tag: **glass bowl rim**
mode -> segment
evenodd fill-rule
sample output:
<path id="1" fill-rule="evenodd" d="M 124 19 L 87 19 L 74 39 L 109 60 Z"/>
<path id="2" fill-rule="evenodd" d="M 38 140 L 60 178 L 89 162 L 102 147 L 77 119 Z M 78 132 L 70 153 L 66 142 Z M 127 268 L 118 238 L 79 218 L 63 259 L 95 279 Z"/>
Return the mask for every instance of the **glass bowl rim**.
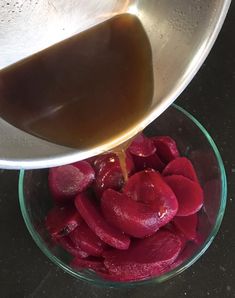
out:
<path id="1" fill-rule="evenodd" d="M 179 266 L 172 270 L 160 276 L 151 278 L 146 280 L 131 282 L 115 282 L 98 279 L 97 280 L 87 276 L 84 276 L 82 272 L 73 271 L 71 267 L 67 265 L 54 255 L 50 251 L 45 245 L 43 240 L 40 236 L 35 230 L 30 220 L 25 203 L 23 186 L 24 184 L 24 176 L 25 170 L 21 169 L 20 171 L 18 185 L 18 191 L 20 207 L 25 223 L 29 232 L 37 245 L 48 258 L 55 264 L 61 268 L 72 276 L 82 280 L 94 283 L 101 286 L 112 287 L 121 287 L 141 285 L 145 285 L 151 283 L 161 283 L 181 273 L 195 263 L 204 253 L 208 248 L 214 239 L 220 227 L 223 218 L 226 205 L 227 193 L 227 182 L 225 170 L 222 159 L 220 155 L 219 151 L 215 143 L 207 131 L 200 123 L 197 119 L 188 112 L 176 104 L 172 104 L 170 108 L 174 108 L 192 121 L 199 129 L 206 138 L 214 153 L 216 157 L 220 171 L 221 189 L 220 205 L 215 224 L 212 230 L 206 240 L 196 253 L 184 262 Z"/>

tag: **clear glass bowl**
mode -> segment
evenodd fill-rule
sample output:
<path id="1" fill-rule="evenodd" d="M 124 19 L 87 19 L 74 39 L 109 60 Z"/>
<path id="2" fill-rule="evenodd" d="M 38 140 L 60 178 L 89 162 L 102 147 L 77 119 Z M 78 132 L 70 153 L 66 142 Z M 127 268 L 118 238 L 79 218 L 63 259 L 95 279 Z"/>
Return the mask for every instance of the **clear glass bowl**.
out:
<path id="1" fill-rule="evenodd" d="M 151 124 L 145 131 L 146 134 L 151 136 L 158 135 L 168 135 L 175 139 L 182 155 L 186 156 L 191 159 L 196 169 L 202 186 L 204 190 L 205 202 L 203 207 L 199 214 L 198 233 L 200 236 L 200 244 L 192 244 L 188 246 L 189 256 L 181 265 L 161 276 L 142 281 L 124 283 L 107 281 L 97 276 L 94 272 L 89 270 L 77 271 L 69 266 L 70 256 L 62 249 L 53 244 L 44 226 L 44 220 L 46 215 L 52 204 L 47 182 L 48 169 L 27 171 L 21 170 L 19 178 L 19 197 L 20 205 L 24 220 L 31 235 L 39 247 L 51 261 L 73 276 L 77 278 L 105 286 L 128 286 L 140 284 L 155 283 L 160 283 L 179 274 L 189 267 L 202 256 L 209 246 L 218 232 L 223 216 L 226 204 L 227 187 L 224 166 L 218 150 L 214 142 L 203 126 L 191 115 L 180 107 L 173 105 Z"/>

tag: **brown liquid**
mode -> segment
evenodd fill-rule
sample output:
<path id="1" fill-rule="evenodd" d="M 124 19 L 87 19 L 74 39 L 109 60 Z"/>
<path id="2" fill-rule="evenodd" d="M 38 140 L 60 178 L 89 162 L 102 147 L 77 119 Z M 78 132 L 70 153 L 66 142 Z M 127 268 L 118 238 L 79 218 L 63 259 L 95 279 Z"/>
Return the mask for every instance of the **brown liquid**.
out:
<path id="1" fill-rule="evenodd" d="M 135 16 L 124 14 L 113 18 L 92 28 L 4 69 L 0 73 L 0 116 L 13 125 L 32 134 L 55 143 L 83 149 L 94 147 L 117 137 L 131 128 L 144 117 L 150 108 L 153 92 L 153 81 L 151 47 L 146 34 L 139 20 Z"/>
<path id="2" fill-rule="evenodd" d="M 113 151 L 118 157 L 120 164 L 121 169 L 123 174 L 124 181 L 125 183 L 128 179 L 128 174 L 126 162 L 126 151 L 131 143 L 133 139 L 134 138 L 132 138 L 127 141 L 123 143 L 117 147 L 113 149 Z"/>

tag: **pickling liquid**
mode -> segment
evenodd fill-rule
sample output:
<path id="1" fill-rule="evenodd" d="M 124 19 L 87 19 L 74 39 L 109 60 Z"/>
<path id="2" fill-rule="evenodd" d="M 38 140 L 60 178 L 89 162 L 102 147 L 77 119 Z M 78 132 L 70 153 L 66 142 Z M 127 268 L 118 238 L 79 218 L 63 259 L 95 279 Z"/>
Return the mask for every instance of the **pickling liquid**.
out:
<path id="1" fill-rule="evenodd" d="M 55 143 L 79 149 L 91 148 L 112 140 L 126 132 L 145 117 L 151 106 L 153 93 L 153 76 L 151 47 L 147 36 L 141 23 L 137 17 L 129 14 L 119 15 L 36 54 L 0 71 L 0 116 L 13 125 L 31 134 Z"/>

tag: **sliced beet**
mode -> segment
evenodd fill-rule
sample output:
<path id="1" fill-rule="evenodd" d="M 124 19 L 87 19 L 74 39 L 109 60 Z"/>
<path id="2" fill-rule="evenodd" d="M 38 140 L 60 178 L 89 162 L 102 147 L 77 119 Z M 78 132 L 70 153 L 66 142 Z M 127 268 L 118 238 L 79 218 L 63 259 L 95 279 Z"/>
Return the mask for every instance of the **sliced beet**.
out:
<path id="1" fill-rule="evenodd" d="M 107 165 L 110 167 L 118 167 L 120 170 L 120 163 L 118 157 L 115 153 L 109 153 L 105 154 L 97 156 L 93 163 L 94 167 L 95 170 L 97 174 L 105 167 L 107 167 Z M 127 172 L 130 173 L 133 171 L 133 167 L 134 167 L 133 161 L 131 156 L 127 151 L 126 156 L 126 162 Z"/>
<path id="2" fill-rule="evenodd" d="M 146 203 L 153 205 L 157 208 L 158 207 L 162 217 L 165 211 L 169 212 L 170 211 L 175 214 L 175 212 L 178 208 L 178 204 L 175 195 L 169 186 L 165 182 L 159 173 L 152 170 L 145 170 L 132 175 L 129 179 L 123 188 L 123 192 L 129 197 L 133 200 Z"/>
<path id="3" fill-rule="evenodd" d="M 168 198 L 156 207 L 153 209 L 151 205 L 140 202 L 137 202 L 131 199 L 125 194 L 109 189 L 103 193 L 101 201 L 101 206 L 104 216 L 107 220 L 110 223 L 124 232 L 134 237 L 141 238 L 152 235 L 154 233 L 162 226 L 169 222 L 173 218 L 177 211 L 177 202 L 175 196 Z M 173 200 L 173 203 L 170 202 L 171 206 L 169 209 L 169 202 L 166 201 Z M 163 215 L 162 210 L 165 210 Z"/>
<path id="4" fill-rule="evenodd" d="M 101 271 L 104 269 L 104 265 L 103 260 L 102 258 L 89 257 L 84 259 L 85 258 L 75 257 L 70 264 L 70 266 L 76 269 L 91 269 L 95 271 Z"/>
<path id="5" fill-rule="evenodd" d="M 77 209 L 87 224 L 94 233 L 103 241 L 113 247 L 120 249 L 128 249 L 130 242 L 130 238 L 117 229 L 111 226 L 106 222 L 101 213 L 92 200 L 87 194 L 82 193 L 77 196 L 75 200 L 75 205 Z"/>
<path id="6" fill-rule="evenodd" d="M 116 190 L 120 190 L 123 186 L 124 180 L 123 174 L 121 169 L 119 160 L 117 156 L 118 155 L 112 154 L 111 153 L 98 157 L 94 163 L 94 166 L 96 170 L 96 177 L 94 185 L 94 190 L 98 197 L 100 197 L 105 189 L 111 188 Z M 128 174 L 133 171 L 134 164 L 131 156 L 127 154 L 126 156 L 126 160 L 127 172 Z"/>
<path id="7" fill-rule="evenodd" d="M 55 238 L 56 238 L 64 236 L 68 234 L 72 231 L 81 223 L 82 219 L 75 207 L 72 205 L 67 205 L 63 207 L 57 206 L 54 207 L 49 211 L 45 220 L 45 225 L 48 231 L 54 239 Z"/>
<path id="8" fill-rule="evenodd" d="M 211 223 L 208 217 L 207 213 L 203 212 L 206 210 L 201 210 L 198 214 L 197 232 L 197 235 L 194 241 L 197 245 L 202 245 L 206 240 L 211 232 L 212 228 L 213 227 L 215 223 Z"/>
<path id="9" fill-rule="evenodd" d="M 159 231 L 150 237 L 144 239 L 133 241 L 129 249 L 125 251 L 112 250 L 104 253 L 104 257 L 105 259 L 104 264 L 109 272 L 110 276 L 117 279 L 118 278 L 124 281 L 144 279 L 149 277 L 158 275 L 162 273 L 166 267 L 173 263 L 177 257 L 181 249 L 181 242 L 178 236 L 175 235 L 168 231 Z"/>
<path id="10" fill-rule="evenodd" d="M 161 160 L 155 152 L 154 154 L 147 157 L 135 156 L 133 156 L 133 159 L 135 166 L 136 171 L 141 171 L 146 169 L 151 168 L 157 171 L 161 171 L 160 172 L 164 169 L 165 165 Z"/>
<path id="11" fill-rule="evenodd" d="M 192 242 L 188 242 L 184 249 L 182 250 L 174 262 L 169 266 L 169 270 L 172 270 L 176 268 L 191 257 L 197 249 L 198 247 L 199 246 Z"/>
<path id="12" fill-rule="evenodd" d="M 74 198 L 78 193 L 84 191 L 93 181 L 95 177 L 95 173 L 93 169 L 89 163 L 85 161 L 80 161 L 73 164 L 52 168 L 49 171 L 49 187 L 51 191 L 52 195 L 56 202 L 63 203 Z"/>
<path id="13" fill-rule="evenodd" d="M 168 163 L 168 165 L 164 168 L 163 175 L 163 176 L 176 175 L 181 175 L 192 180 L 193 181 L 198 182 L 198 179 L 196 173 L 192 164 L 190 160 L 185 157 L 178 157 Z"/>
<path id="14" fill-rule="evenodd" d="M 56 239 L 56 243 L 69 253 L 74 256 L 81 258 L 85 258 L 89 256 L 89 254 L 81 249 L 79 246 L 75 246 L 73 242 L 72 241 L 69 236 L 66 236 Z"/>
<path id="15" fill-rule="evenodd" d="M 182 231 L 175 225 L 173 219 L 171 222 L 166 225 L 165 225 L 163 229 L 165 229 L 169 231 L 175 235 L 177 235 L 181 241 L 181 249 L 185 249 L 184 248 L 188 240 Z"/>
<path id="16" fill-rule="evenodd" d="M 156 152 L 162 161 L 167 164 L 167 163 L 176 158 L 179 157 L 179 152 L 176 143 L 171 137 L 167 136 L 160 136 L 158 137 L 152 137 L 151 139 L 153 142 L 156 148 Z"/>
<path id="17" fill-rule="evenodd" d="M 177 216 L 188 216 L 193 214 L 200 210 L 202 206 L 203 202 L 203 193 L 202 189 L 199 184 L 181 175 L 171 175 L 164 178 L 167 183 L 171 188 L 175 194 L 177 198 L 179 205 Z"/>
<path id="18" fill-rule="evenodd" d="M 176 216 L 173 220 L 174 223 L 181 232 L 185 235 L 188 240 L 193 240 L 196 238 L 197 234 L 197 224 L 198 220 L 197 213 L 187 216 Z"/>
<path id="19" fill-rule="evenodd" d="M 139 134 L 139 135 L 135 137 L 128 148 L 129 152 L 134 155 L 136 156 L 140 156 L 145 157 L 152 155 L 155 153 L 156 149 L 152 140 L 146 137 L 142 134 Z"/>
<path id="20" fill-rule="evenodd" d="M 106 245 L 105 244 L 87 225 L 87 224 L 83 222 L 80 226 L 73 231 L 71 232 L 69 236 L 73 243 L 74 243 L 75 247 L 79 247 L 90 255 L 95 256 L 100 256 L 103 252 Z"/>
<path id="21" fill-rule="evenodd" d="M 156 232 L 159 228 L 159 217 L 157 212 L 152 210 L 150 206 L 145 204 L 141 202 L 137 202 L 131 199 L 127 195 L 115 191 L 108 188 L 103 194 L 101 201 L 101 206 L 104 216 L 108 222 L 115 226 L 126 233 L 134 237 L 141 238 L 151 235 Z"/>

